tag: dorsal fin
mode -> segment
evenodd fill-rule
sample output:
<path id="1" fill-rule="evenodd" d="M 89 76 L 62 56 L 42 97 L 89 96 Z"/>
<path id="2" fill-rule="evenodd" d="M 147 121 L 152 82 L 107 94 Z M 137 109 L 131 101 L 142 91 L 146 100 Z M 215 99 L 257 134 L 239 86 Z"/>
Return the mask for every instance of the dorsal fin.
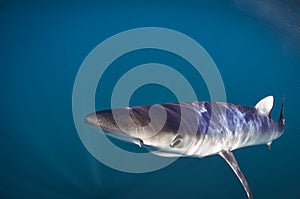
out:
<path id="1" fill-rule="evenodd" d="M 259 110 L 269 116 L 271 109 L 272 111 L 274 101 L 274 97 L 272 96 L 268 96 L 264 98 L 259 101 L 255 106 L 256 109 Z"/>

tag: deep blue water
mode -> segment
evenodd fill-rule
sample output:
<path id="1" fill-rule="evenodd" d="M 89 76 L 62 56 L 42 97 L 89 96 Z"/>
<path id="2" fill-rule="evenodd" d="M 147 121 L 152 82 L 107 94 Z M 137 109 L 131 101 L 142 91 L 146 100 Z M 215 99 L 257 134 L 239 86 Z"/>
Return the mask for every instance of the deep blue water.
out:
<path id="1" fill-rule="evenodd" d="M 214 156 L 202 159 L 192 158 L 181 158 L 166 168 L 153 172 L 141 174 L 124 173 L 110 168 L 97 161 L 85 148 L 79 138 L 73 121 L 72 110 L 72 93 L 74 81 L 81 64 L 92 49 L 110 36 L 129 29 L 149 26 L 169 28 L 186 34 L 201 44 L 211 56 L 218 67 L 226 88 L 227 101 L 234 103 L 252 106 L 260 99 L 268 95 L 274 95 L 275 103 L 271 116 L 277 120 L 280 111 L 281 97 L 285 95 L 286 130 L 284 135 L 273 143 L 272 150 L 268 151 L 266 146 L 249 147 L 235 151 L 235 155 L 252 189 L 255 198 L 300 198 L 300 160 L 299 156 L 300 124 L 299 114 L 300 88 L 300 7 L 298 2 L 263 1 L 208 1 L 204 2 L 188 1 L 184 3 L 179 1 L 151 2 L 127 1 L 115 1 L 110 3 L 96 2 L 29 2 L 0 2 L 0 28 L 1 60 L 0 86 L 1 90 L 0 105 L 1 110 L 0 119 L 0 198 L 240 198 L 246 198 L 244 190 L 230 169 L 220 157 Z M 101 108 L 108 106 L 113 85 L 124 72 L 137 65 L 150 62 L 156 62 L 169 65 L 182 73 L 194 85 L 199 100 L 210 100 L 206 86 L 202 78 L 191 69 L 187 69 L 188 63 L 171 53 L 148 49 L 129 53 L 121 57 L 112 64 L 101 81 L 104 85 L 96 96 L 96 107 Z M 162 103 L 177 101 L 176 97 L 167 88 L 156 85 L 148 85 L 142 87 L 135 92 L 130 101 L 131 105 Z M 120 65 L 125 66 L 119 70 Z"/>

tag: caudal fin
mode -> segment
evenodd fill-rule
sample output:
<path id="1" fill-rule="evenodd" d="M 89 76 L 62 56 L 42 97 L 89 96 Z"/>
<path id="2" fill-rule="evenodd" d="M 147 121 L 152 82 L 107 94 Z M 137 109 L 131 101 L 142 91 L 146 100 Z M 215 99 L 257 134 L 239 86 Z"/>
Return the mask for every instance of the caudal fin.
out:
<path id="1" fill-rule="evenodd" d="M 282 96 L 282 101 L 281 112 L 280 116 L 279 121 L 282 126 L 285 126 L 284 109 L 284 96 Z"/>

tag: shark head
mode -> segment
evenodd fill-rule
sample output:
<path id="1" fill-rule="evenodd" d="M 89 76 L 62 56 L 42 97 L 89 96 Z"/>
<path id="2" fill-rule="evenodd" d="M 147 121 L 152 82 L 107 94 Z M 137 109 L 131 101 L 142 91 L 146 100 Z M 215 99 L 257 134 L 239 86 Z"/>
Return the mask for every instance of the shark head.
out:
<path id="1" fill-rule="evenodd" d="M 183 154 L 187 150 L 188 150 L 192 142 L 193 137 L 190 132 L 197 132 L 197 122 L 195 122 L 196 117 L 190 117 L 197 114 L 190 107 L 181 107 L 177 104 L 168 104 L 164 105 L 141 106 L 97 111 L 86 116 L 85 121 L 88 124 L 103 129 L 106 135 L 125 141 L 133 143 L 147 148 L 152 151 L 157 150 L 161 151 L 160 155 L 171 156 L 175 156 Z M 183 112 L 190 118 L 182 119 Z M 193 130 L 190 128 L 196 128 Z"/>

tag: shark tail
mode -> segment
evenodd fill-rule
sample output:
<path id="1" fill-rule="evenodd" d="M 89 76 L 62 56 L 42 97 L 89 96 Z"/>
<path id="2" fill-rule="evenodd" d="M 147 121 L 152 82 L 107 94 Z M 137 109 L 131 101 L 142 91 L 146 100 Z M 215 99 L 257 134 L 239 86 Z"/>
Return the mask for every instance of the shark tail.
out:
<path id="1" fill-rule="evenodd" d="M 284 111 L 284 96 L 282 96 L 282 101 L 281 112 L 279 120 L 279 123 L 283 126 L 285 126 L 285 122 Z"/>

